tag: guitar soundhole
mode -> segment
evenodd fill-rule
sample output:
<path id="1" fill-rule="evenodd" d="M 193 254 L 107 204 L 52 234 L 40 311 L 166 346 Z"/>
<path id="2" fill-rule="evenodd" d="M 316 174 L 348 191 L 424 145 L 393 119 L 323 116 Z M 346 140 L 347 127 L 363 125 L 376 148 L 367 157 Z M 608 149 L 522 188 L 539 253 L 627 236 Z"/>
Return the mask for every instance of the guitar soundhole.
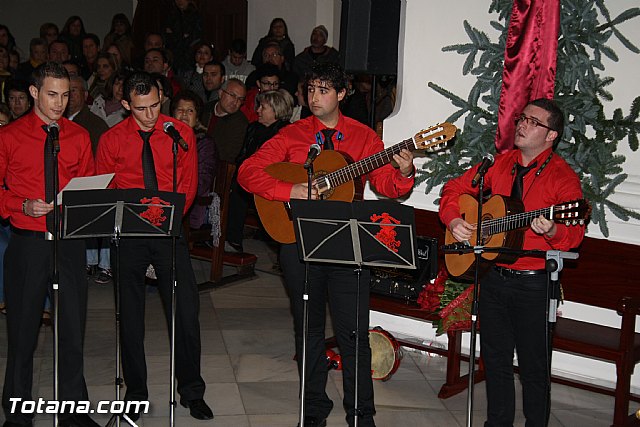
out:
<path id="1" fill-rule="evenodd" d="M 483 229 L 482 232 L 482 240 L 481 244 L 487 246 L 485 245 L 489 245 L 490 241 L 492 240 L 492 236 L 488 231 Z M 488 213 L 487 214 L 483 214 L 482 221 L 483 225 L 486 221 L 489 221 L 493 219 L 493 215 L 492 215 Z"/>
<path id="2" fill-rule="evenodd" d="M 318 188 L 322 199 L 330 199 L 334 192 L 334 188 L 329 188 L 325 180 L 319 179 L 329 174 L 331 172 L 322 170 L 318 171 L 314 174 L 314 180 L 318 181 Z"/>

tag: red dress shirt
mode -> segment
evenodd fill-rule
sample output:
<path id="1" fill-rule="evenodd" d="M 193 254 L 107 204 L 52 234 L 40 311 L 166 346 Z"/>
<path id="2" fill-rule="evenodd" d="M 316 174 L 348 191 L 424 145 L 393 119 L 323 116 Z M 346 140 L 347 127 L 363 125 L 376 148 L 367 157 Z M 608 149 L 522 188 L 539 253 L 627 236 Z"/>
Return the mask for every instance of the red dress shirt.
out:
<path id="1" fill-rule="evenodd" d="M 526 212 L 549 207 L 556 204 L 582 198 L 582 191 L 578 176 L 560 156 L 554 153 L 549 162 L 537 177 L 536 173 L 553 151 L 549 148 L 536 158 L 537 166 L 524 176 L 523 201 Z M 584 226 L 566 226 L 557 222 L 557 231 L 553 238 L 536 234 L 530 227 L 525 230 L 523 249 L 554 250 L 566 251 L 578 247 L 584 236 Z M 522 164 L 520 151 L 516 149 L 495 157 L 495 162 L 485 175 L 485 190 L 494 195 L 510 196 L 515 175 L 511 173 L 516 163 Z M 478 188 L 471 188 L 471 181 L 480 165 L 476 165 L 459 177 L 451 180 L 443 187 L 439 216 L 446 227 L 453 219 L 461 217 L 457 200 L 462 193 L 477 196 Z M 544 269 L 544 258 L 522 257 L 511 265 L 499 264 L 510 268 L 519 270 Z"/>
<path id="2" fill-rule="evenodd" d="M 270 176 L 264 171 L 265 167 L 277 162 L 290 162 L 303 164 L 306 160 L 310 145 L 316 143 L 316 134 L 326 127 L 313 115 L 285 127 L 275 136 L 264 144 L 257 152 L 242 163 L 238 173 L 238 182 L 248 191 L 270 200 L 289 201 L 292 183 L 281 181 Z M 337 134 L 333 136 L 335 150 L 347 154 L 354 162 L 384 150 L 384 143 L 371 129 L 356 121 L 340 114 L 339 120 L 335 129 L 342 134 L 342 140 L 338 139 Z M 414 183 L 414 178 L 404 178 L 399 171 L 387 164 L 367 174 L 368 178 L 377 191 L 390 198 L 395 198 L 405 194 L 410 191 Z"/>
<path id="3" fill-rule="evenodd" d="M 100 140 L 96 157 L 96 170 L 98 174 L 116 173 L 110 187 L 120 189 L 144 188 L 142 165 L 142 151 L 143 141 L 138 132 L 140 128 L 132 115 L 104 133 Z M 173 141 L 163 130 L 163 123 L 167 121 L 173 122 L 176 129 L 187 143 L 189 147 L 187 153 L 179 147 L 177 166 L 177 192 L 186 194 L 185 213 L 191 205 L 196 195 L 198 181 L 198 166 L 197 149 L 193 130 L 185 124 L 170 117 L 160 114 L 150 139 L 159 191 L 173 191 Z"/>
<path id="4" fill-rule="evenodd" d="M 243 104 L 240 109 L 247 118 L 248 122 L 250 123 L 258 120 L 258 116 L 256 110 L 255 102 L 256 98 L 259 93 L 259 89 L 255 87 L 248 90 L 245 98 L 245 102 Z"/>
<path id="5" fill-rule="evenodd" d="M 42 127 L 45 123 L 32 111 L 23 117 L 7 125 L 0 128 L 0 180 L 4 180 L 6 188 L 0 188 L 0 216 L 10 219 L 11 224 L 18 228 L 35 231 L 46 232 L 46 216 L 32 217 L 24 215 L 22 211 L 22 204 L 25 199 L 45 199 L 44 146 L 47 134 Z M 89 133 L 83 128 L 63 117 L 58 120 L 60 149 L 58 161 L 59 190 L 63 189 L 72 178 L 77 177 L 94 175 L 94 164 Z"/>

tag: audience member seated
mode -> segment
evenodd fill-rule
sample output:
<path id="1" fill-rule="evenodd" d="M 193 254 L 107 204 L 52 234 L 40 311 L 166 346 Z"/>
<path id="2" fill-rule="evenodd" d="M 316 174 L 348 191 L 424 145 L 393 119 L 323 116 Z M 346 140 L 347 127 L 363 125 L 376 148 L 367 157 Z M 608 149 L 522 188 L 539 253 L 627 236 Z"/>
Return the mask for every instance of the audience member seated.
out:
<path id="1" fill-rule="evenodd" d="M 328 31 L 324 25 L 319 25 L 313 29 L 310 38 L 310 46 L 306 47 L 303 51 L 295 57 L 293 71 L 300 77 L 311 71 L 311 68 L 315 63 L 328 62 L 338 63 L 340 58 L 337 50 L 326 45 L 328 38 Z"/>
<path id="2" fill-rule="evenodd" d="M 10 58 L 8 49 L 0 44 L 0 94 L 4 86 L 5 81 L 11 78 L 12 74 L 9 69 L 9 62 Z M 3 102 L 2 96 L 0 96 L 0 102 Z"/>
<path id="3" fill-rule="evenodd" d="M 66 61 L 72 59 L 70 52 L 70 48 L 68 42 L 64 39 L 60 38 L 51 42 L 48 47 L 48 60 L 54 62 L 61 64 Z M 74 60 L 78 61 L 79 57 Z"/>
<path id="4" fill-rule="evenodd" d="M 81 68 L 78 64 L 71 60 L 70 60 L 63 62 L 62 66 L 64 66 L 68 73 L 70 78 L 78 76 L 82 77 L 81 72 Z"/>
<path id="5" fill-rule="evenodd" d="M 172 87 L 172 92 L 177 93 L 181 90 L 181 86 L 177 79 L 169 61 L 169 57 L 165 49 L 151 48 L 145 53 L 144 66 L 144 71 L 151 74 L 156 73 L 166 76 L 169 80 Z"/>
<path id="6" fill-rule="evenodd" d="M 126 116 L 126 111 L 121 103 L 123 92 L 123 83 L 127 76 L 124 72 L 120 71 L 115 73 L 110 77 L 105 86 L 105 91 L 109 94 L 105 96 L 100 95 L 95 98 L 89 110 L 105 121 L 109 127 L 111 127 L 123 120 Z"/>
<path id="7" fill-rule="evenodd" d="M 205 64 L 209 63 L 213 58 L 214 53 L 213 50 L 213 45 L 205 42 L 198 42 L 193 46 L 194 57 L 195 61 L 191 68 L 182 75 L 182 81 L 185 88 L 194 92 L 200 96 L 205 101 L 202 95 L 204 91 L 203 82 L 203 73 Z"/>
<path id="8" fill-rule="evenodd" d="M 251 124 L 259 118 L 256 112 L 257 105 L 256 100 L 258 93 L 267 91 L 278 90 L 280 87 L 280 72 L 276 66 L 268 63 L 262 65 L 255 71 L 256 83 L 256 87 L 250 88 L 247 93 L 245 102 L 241 108 L 241 110 Z"/>
<path id="9" fill-rule="evenodd" d="M 7 104 L 2 102 L 0 102 L 0 126 L 3 126 L 9 123 L 11 119 L 11 113 Z"/>
<path id="10" fill-rule="evenodd" d="M 119 71 L 115 58 L 113 55 L 106 52 L 99 52 L 96 62 L 96 72 L 88 79 L 89 90 L 89 94 L 92 100 L 96 100 L 98 96 L 102 96 L 104 98 L 109 94 L 106 88 L 106 84 L 113 74 Z"/>
<path id="11" fill-rule="evenodd" d="M 282 54 L 280 47 L 277 43 L 268 43 L 263 50 L 263 59 L 265 64 L 271 64 L 277 67 L 279 71 L 280 87 L 288 91 L 293 98 L 297 89 L 297 84 L 299 79 L 298 75 L 293 72 L 287 70 L 284 65 L 284 57 Z M 256 86 L 257 74 L 257 70 L 247 77 L 247 87 L 250 88 Z"/>
<path id="12" fill-rule="evenodd" d="M 159 96 L 161 104 L 160 110 L 162 114 L 169 116 L 171 115 L 171 101 L 173 97 L 174 93 L 173 89 L 169 80 L 166 76 L 158 73 L 151 73 L 151 76 L 156 79 L 159 89 Z"/>
<path id="13" fill-rule="evenodd" d="M 292 123 L 298 120 L 308 117 L 312 115 L 312 113 L 308 105 L 307 98 L 307 89 L 305 77 L 301 76 L 301 79 L 298 83 L 296 94 L 297 105 L 294 106 L 292 115 L 290 121 Z"/>
<path id="14" fill-rule="evenodd" d="M 130 64 L 130 57 L 126 56 L 125 52 L 121 51 L 117 43 L 113 43 L 106 47 L 105 51 L 110 54 L 114 56 L 118 69 L 125 71 L 129 73 L 133 72 L 133 69 Z"/>
<path id="15" fill-rule="evenodd" d="M 215 105 L 219 98 L 220 89 L 225 79 L 226 71 L 225 66 L 221 63 L 216 61 L 212 61 L 204 65 L 204 70 L 202 76 L 203 92 L 199 94 L 204 101 L 204 105 L 200 115 L 200 121 L 204 124 L 208 124 L 211 118 Z"/>
<path id="16" fill-rule="evenodd" d="M 57 61 L 50 56 L 49 60 L 55 61 L 61 63 L 65 60 L 72 59 L 80 63 L 82 62 L 82 39 L 86 32 L 82 19 L 78 16 L 70 16 L 63 27 L 58 39 L 66 42 L 70 58 L 66 58 L 60 61 Z"/>
<path id="17" fill-rule="evenodd" d="M 281 90 L 264 91 L 257 95 L 256 102 L 258 119 L 248 126 L 243 146 L 236 160 L 237 167 L 260 148 L 262 144 L 277 134 L 279 130 L 290 123 L 293 106 L 293 99 L 287 91 Z M 243 252 L 243 230 L 248 208 L 253 204 L 253 196 L 240 187 L 234 177 L 230 195 L 225 250 L 235 252 Z"/>
<path id="18" fill-rule="evenodd" d="M 11 122 L 21 117 L 31 109 L 32 105 L 32 99 L 29 93 L 28 87 L 28 83 L 22 80 L 9 80 L 5 83 L 4 90 L 4 96 L 8 104 L 11 116 Z"/>
<path id="19" fill-rule="evenodd" d="M 268 34 L 260 39 L 258 45 L 254 51 L 252 56 L 251 63 L 256 67 L 267 61 L 264 60 L 263 51 L 267 44 L 271 42 L 276 42 L 280 47 L 280 49 L 284 56 L 285 69 L 291 70 L 293 65 L 295 54 L 294 44 L 289 37 L 286 22 L 281 18 L 274 18 L 271 23 Z"/>
<path id="20" fill-rule="evenodd" d="M 40 38 L 44 39 L 47 43 L 47 45 L 59 37 L 59 29 L 57 25 L 48 21 L 47 23 L 41 24 L 39 34 L 40 34 Z"/>
<path id="21" fill-rule="evenodd" d="M 371 75 L 361 74 L 356 76 L 353 84 L 354 88 L 354 92 L 345 98 L 341 106 L 344 115 L 359 121 L 364 124 L 370 125 L 370 121 L 369 117 L 371 113 L 372 80 Z M 393 110 L 395 103 L 395 82 L 392 77 L 389 79 L 380 78 L 376 88 L 375 115 L 375 123 L 381 122 L 390 115 Z"/>
<path id="22" fill-rule="evenodd" d="M 223 64 L 226 69 L 227 78 L 235 78 L 245 82 L 248 76 L 256 67 L 247 61 L 247 49 L 246 42 L 242 39 L 234 39 L 231 43 L 231 48 L 229 49 L 227 57 L 224 59 Z"/>
<path id="23" fill-rule="evenodd" d="M 0 24 L 0 44 L 8 48 L 6 49 L 12 50 L 16 48 L 15 38 L 14 37 L 11 33 L 8 27 L 5 25 Z"/>
<path id="24" fill-rule="evenodd" d="M 248 122 L 245 116 L 240 110 L 241 105 L 245 102 L 246 94 L 246 88 L 243 82 L 237 79 L 228 79 L 222 84 L 219 94 L 219 100 L 215 105 L 208 126 L 207 134 L 213 137 L 220 160 L 222 160 L 230 163 L 234 163 L 242 147 L 244 140 Z"/>
<path id="25" fill-rule="evenodd" d="M 103 45 L 105 50 L 115 44 L 120 51 L 121 57 L 125 57 L 127 58 L 126 62 L 129 63 L 133 54 L 134 46 L 131 30 L 131 25 L 126 15 L 122 13 L 118 13 L 113 16 L 109 33 L 105 36 Z"/>
<path id="26" fill-rule="evenodd" d="M 195 132 L 198 157 L 198 182 L 197 197 L 207 196 L 211 190 L 216 168 L 217 160 L 216 148 L 213 139 L 206 134 L 206 128 L 200 122 L 198 118 L 203 106 L 202 102 L 198 95 L 191 91 L 187 90 L 179 93 L 173 99 L 171 104 L 172 116 L 190 126 Z M 194 202 L 189 215 L 189 223 L 191 228 L 196 229 L 200 229 L 208 223 L 207 207 Z"/>
<path id="27" fill-rule="evenodd" d="M 10 60 L 9 63 L 9 68 L 12 73 L 15 77 L 16 71 L 20 63 L 20 55 L 18 51 L 14 49 L 9 51 Z"/>
<path id="28" fill-rule="evenodd" d="M 101 135 L 109 129 L 108 125 L 101 117 L 90 111 L 86 103 L 88 96 L 88 89 L 86 81 L 80 76 L 76 75 L 70 77 L 70 87 L 69 98 L 67 106 L 66 117 L 73 122 L 77 123 L 89 132 L 93 153 L 95 157 L 99 139 Z"/>
<path id="29" fill-rule="evenodd" d="M 148 32 L 145 36 L 143 47 L 143 51 L 133 60 L 132 65 L 134 69 L 139 70 L 144 69 L 144 59 L 145 53 L 149 50 L 153 48 L 158 49 L 164 49 L 165 47 L 163 35 L 159 33 L 155 32 Z"/>
<path id="30" fill-rule="evenodd" d="M 48 45 L 44 39 L 38 38 L 34 38 L 30 40 L 29 51 L 29 59 L 24 62 L 19 64 L 16 70 L 15 75 L 16 79 L 25 81 L 29 81 L 33 72 L 37 66 L 45 62 L 47 58 Z"/>
<path id="31" fill-rule="evenodd" d="M 164 35 L 167 48 L 174 54 L 172 66 L 177 74 L 181 75 L 191 69 L 193 60 L 191 48 L 194 44 L 201 40 L 203 33 L 203 28 L 202 17 L 196 7 L 192 0 L 175 0 L 175 7 L 172 7 L 168 14 L 166 24 L 164 28 Z"/>
<path id="32" fill-rule="evenodd" d="M 83 36 L 82 43 L 82 49 L 84 60 L 82 64 L 82 76 L 87 81 L 96 70 L 97 62 L 97 58 L 100 51 L 100 40 L 96 34 L 88 33 Z"/>

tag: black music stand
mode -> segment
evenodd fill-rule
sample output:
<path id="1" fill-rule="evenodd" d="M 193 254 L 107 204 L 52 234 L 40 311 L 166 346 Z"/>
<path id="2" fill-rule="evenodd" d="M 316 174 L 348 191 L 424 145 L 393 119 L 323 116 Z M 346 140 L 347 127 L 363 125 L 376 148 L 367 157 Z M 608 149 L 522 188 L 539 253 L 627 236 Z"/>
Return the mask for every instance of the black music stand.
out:
<path id="1" fill-rule="evenodd" d="M 354 427 L 358 426 L 359 409 L 358 404 L 359 311 L 361 267 L 390 267 L 410 269 L 416 269 L 416 247 L 414 211 L 412 207 L 389 201 L 366 201 L 353 203 L 332 201 L 291 200 L 291 205 L 296 236 L 301 259 L 307 263 L 312 262 L 352 265 L 356 266 L 354 271 L 357 276 L 355 350 Z M 304 322 L 303 341 L 303 364 L 300 414 L 301 426 L 304 421 L 304 408 L 306 369 L 306 343 L 308 332 L 308 322 Z"/>
<path id="2" fill-rule="evenodd" d="M 182 214 L 185 202 L 185 194 L 138 189 L 112 190 L 89 190 L 67 191 L 63 193 L 63 224 L 62 237 L 66 239 L 104 237 L 110 237 L 116 246 L 116 271 L 114 289 L 115 304 L 116 356 L 115 400 L 120 402 L 120 389 L 123 383 L 120 364 L 120 262 L 119 243 L 121 237 L 165 237 L 179 236 L 181 229 Z M 120 417 L 133 426 L 137 425 L 124 413 L 114 414 L 107 425 L 120 427 Z"/>

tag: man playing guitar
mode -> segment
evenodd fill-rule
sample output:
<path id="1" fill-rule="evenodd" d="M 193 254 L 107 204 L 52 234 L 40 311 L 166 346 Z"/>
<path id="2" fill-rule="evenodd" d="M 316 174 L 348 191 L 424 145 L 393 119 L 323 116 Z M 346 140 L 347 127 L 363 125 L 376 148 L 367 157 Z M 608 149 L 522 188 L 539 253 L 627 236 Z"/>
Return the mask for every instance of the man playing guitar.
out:
<path id="1" fill-rule="evenodd" d="M 303 164 L 312 144 L 317 143 L 325 150 L 334 146 L 335 150 L 347 154 L 354 162 L 381 151 L 384 147 L 383 143 L 371 129 L 341 114 L 338 106 L 346 93 L 347 78 L 343 70 L 336 64 L 325 63 L 315 65 L 307 79 L 308 103 L 313 115 L 284 128 L 241 165 L 237 180 L 246 190 L 269 200 L 288 201 L 292 199 L 306 199 L 308 194 L 307 184 L 286 182 L 273 177 L 265 172 L 265 168 L 273 163 L 286 161 Z M 355 313 L 357 289 L 357 279 L 352 267 L 333 265 L 310 265 L 309 282 L 309 329 L 307 349 L 307 384 L 305 396 L 305 415 L 304 426 L 324 426 L 333 404 L 326 393 L 327 367 L 325 352 L 325 307 L 328 299 L 343 364 L 344 404 L 349 426 L 354 424 L 355 341 L 353 333 L 356 329 Z M 302 364 L 303 312 L 303 291 L 305 279 L 305 265 L 300 261 L 296 244 L 282 244 L 280 251 L 280 262 L 291 301 L 294 318 L 296 350 L 299 372 Z M 389 163 L 370 172 L 367 176 L 377 191 L 390 198 L 396 198 L 410 191 L 414 183 L 413 154 L 404 148 L 392 157 L 400 168 L 394 169 Z M 375 425 L 373 418 L 375 412 L 371 374 L 371 356 L 367 327 L 361 327 L 359 336 L 358 391 L 359 426 L 368 427 Z M 361 276 L 359 325 L 369 325 L 369 273 L 366 269 Z M 318 188 L 312 188 L 311 195 L 313 199 L 320 199 Z"/>
<path id="2" fill-rule="evenodd" d="M 517 349 L 523 393 L 523 409 L 527 426 L 546 426 L 549 409 L 549 390 L 546 311 L 547 305 L 547 277 L 544 258 L 522 257 L 508 265 L 498 263 L 481 278 L 479 313 L 481 332 L 481 353 L 485 363 L 488 406 L 486 426 L 513 426 L 515 411 L 515 398 L 513 368 L 513 351 Z M 495 156 L 495 163 L 486 173 L 485 182 L 492 195 L 500 195 L 521 200 L 526 211 L 533 210 L 582 197 L 580 180 L 568 164 L 553 151 L 562 134 L 564 123 L 563 113 L 552 100 L 538 99 L 529 103 L 516 119 L 515 145 L 518 149 Z M 472 187 L 472 179 L 480 166 L 476 165 L 461 176 L 448 182 L 443 188 L 439 216 L 455 239 L 461 242 L 473 240 L 476 227 L 461 217 L 459 199 L 462 194 L 477 195 L 478 190 Z M 566 251 L 578 247 L 584 235 L 584 226 L 569 226 L 555 223 L 541 215 L 533 218 L 524 234 L 523 249 L 554 250 Z"/>

